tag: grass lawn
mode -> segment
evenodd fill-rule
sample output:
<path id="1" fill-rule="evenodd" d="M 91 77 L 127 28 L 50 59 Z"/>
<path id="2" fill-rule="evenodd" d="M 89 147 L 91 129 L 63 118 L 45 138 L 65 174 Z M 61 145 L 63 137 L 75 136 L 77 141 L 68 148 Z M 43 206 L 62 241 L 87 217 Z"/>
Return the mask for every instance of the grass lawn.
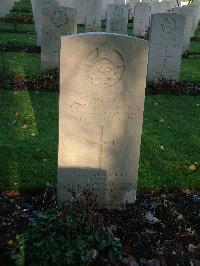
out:
<path id="1" fill-rule="evenodd" d="M 195 41 L 191 41 L 189 49 L 190 52 L 199 52 L 200 54 L 200 42 Z"/>
<path id="2" fill-rule="evenodd" d="M 183 58 L 182 61 L 180 75 L 180 80 L 196 82 L 200 82 L 200 57 L 195 57 L 191 58 Z"/>
<path id="3" fill-rule="evenodd" d="M 6 52 L 8 53 L 4 53 L 3 58 L 4 62 L 4 66 L 6 75 L 6 78 L 8 78 L 14 74 L 25 76 L 28 75 L 36 74 L 40 73 L 40 54 L 34 53 L 31 54 L 22 52 L 21 53 L 17 52 Z M 2 65 L 1 63 L 0 65 L 0 73 L 2 73 L 3 72 Z"/>
<path id="4" fill-rule="evenodd" d="M 0 189 L 34 189 L 44 187 L 47 182 L 56 182 L 58 123 L 58 94 L 54 93 L 16 92 L 8 91 L 0 91 L 0 98 L 0 142 Z M 139 187 L 140 189 L 173 188 L 187 188 L 200 189 L 200 168 L 195 173 L 188 170 L 189 165 L 196 163 L 200 164 L 199 152 L 200 148 L 200 140 L 199 136 L 200 128 L 200 97 L 195 97 L 183 96 L 179 97 L 173 96 L 147 96 L 145 106 L 144 123 L 142 139 Z"/>
<path id="5" fill-rule="evenodd" d="M 31 1 L 29 0 L 21 0 L 20 2 L 16 2 L 14 7 L 12 11 L 12 12 L 27 13 L 32 13 L 32 8 Z"/>
<path id="6" fill-rule="evenodd" d="M 36 44 L 37 40 L 36 35 L 32 34 L 28 34 L 14 33 L 0 32 L 0 45 L 5 45 L 3 46 L 9 45 L 20 46 L 24 45 L 31 46 L 36 46 Z"/>
<path id="7" fill-rule="evenodd" d="M 0 32 L 2 37 L 3 34 L 1 33 L 5 32 L 10 33 L 8 32 L 15 33 L 22 32 L 31 33 L 35 33 L 35 26 L 32 24 L 22 24 L 6 23 L 0 22 Z"/>
<path id="8" fill-rule="evenodd" d="M 11 189 L 34 189 L 44 187 L 47 182 L 56 183 L 57 162 L 58 106 L 58 94 L 54 93 L 45 93 L 0 91 L 0 190 Z M 200 133 L 200 97 L 178 96 L 146 96 L 141 152 L 139 189 L 174 188 L 187 188 L 200 189 L 200 160 L 199 156 L 200 144 L 199 131 Z M 3 57 L 4 67 L 8 79 L 13 73 L 23 75 L 38 74 L 40 71 L 40 54 L 34 53 L 29 54 L 22 52 L 6 52 Z M 17 46 L 36 46 L 36 36 L 34 33 L 34 25 L 26 25 L 6 23 L 0 23 L 0 45 L 6 45 L 13 44 Z M 184 58 L 182 61 L 180 79 L 188 81 L 200 82 L 200 58 Z M 31 15 L 31 6 L 29 0 L 21 0 L 21 2 L 17 3 L 10 15 L 21 13 Z M 200 42 L 191 42 L 190 51 L 200 51 Z M 190 172 L 187 167 L 197 162 L 197 172 Z M 84 32 L 84 25 L 78 25 L 78 33 Z M 2 60 L 0 56 L 0 75 L 3 71 Z M 128 31 L 129 35 L 132 35 L 132 28 L 129 24 Z M 102 23 L 102 31 L 105 31 L 105 22 Z M 33 34 L 26 34 L 31 31 Z"/>

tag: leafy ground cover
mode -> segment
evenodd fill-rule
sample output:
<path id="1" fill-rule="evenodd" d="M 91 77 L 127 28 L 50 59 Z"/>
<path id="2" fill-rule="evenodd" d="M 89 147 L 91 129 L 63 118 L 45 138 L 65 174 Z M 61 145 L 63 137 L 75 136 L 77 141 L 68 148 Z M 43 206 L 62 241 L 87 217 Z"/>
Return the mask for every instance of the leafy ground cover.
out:
<path id="1" fill-rule="evenodd" d="M 102 225 L 112 230 L 115 236 L 121 240 L 124 256 L 123 263 L 111 264 L 117 266 L 162 266 L 160 265 L 171 266 L 177 265 L 186 266 L 193 265 L 198 266 L 200 262 L 200 247 L 199 243 L 200 229 L 200 219 L 199 215 L 200 201 L 200 196 L 187 190 L 182 192 L 172 193 L 139 193 L 135 204 L 129 205 L 125 211 L 101 210 L 94 213 L 93 217 L 97 217 L 102 214 Z M 41 212 L 55 206 L 56 193 L 51 188 L 36 194 L 31 193 L 23 194 L 15 191 L 0 193 L 0 261 L 1 265 L 11 266 L 15 264 L 11 258 L 19 249 L 19 234 L 23 233 L 32 219 L 37 217 Z M 44 239 L 49 243 L 48 250 L 52 248 L 52 256 L 57 254 L 57 243 L 52 242 L 53 234 L 44 234 L 49 230 L 56 234 L 56 225 L 52 228 L 49 224 L 55 222 L 53 219 L 51 223 L 47 218 L 46 227 L 42 229 L 44 237 L 41 239 L 38 234 L 32 235 L 32 238 L 38 238 L 38 240 L 32 244 L 35 250 L 40 247 Z M 105 262 L 102 264 L 86 264 L 89 265 L 103 265 L 105 266 L 112 265 Z M 20 246 L 23 252 L 27 251 L 26 246 Z M 85 250 L 80 244 L 78 247 L 80 252 Z M 46 261 L 51 257 L 46 253 L 45 257 Z M 93 250 L 93 255 L 97 254 L 97 250 Z M 42 251 L 37 254 L 42 258 Z M 57 265 L 52 262 L 48 265 Z M 35 231 L 38 232 L 38 226 Z M 66 246 L 63 243 L 62 247 Z"/>

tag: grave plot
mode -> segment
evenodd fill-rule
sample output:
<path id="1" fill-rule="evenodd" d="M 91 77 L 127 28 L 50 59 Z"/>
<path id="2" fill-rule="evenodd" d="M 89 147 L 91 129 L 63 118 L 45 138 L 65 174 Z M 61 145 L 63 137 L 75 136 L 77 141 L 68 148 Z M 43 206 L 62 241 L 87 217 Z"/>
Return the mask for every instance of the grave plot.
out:
<path id="1" fill-rule="evenodd" d="M 103 228 L 111 228 L 115 237 L 120 238 L 120 242 L 112 242 L 120 255 L 120 243 L 128 258 L 123 260 L 123 265 L 163 265 L 199 265 L 199 219 L 200 163 L 199 159 L 200 141 L 200 106 L 199 91 L 200 76 L 199 39 L 199 26 L 192 39 L 188 53 L 181 58 L 180 82 L 175 84 L 166 84 L 161 89 L 156 87 L 150 92 L 146 89 L 138 175 L 137 196 L 136 203 L 128 205 L 125 211 L 107 210 L 96 211 L 93 207 L 97 201 L 92 196 L 89 200 L 93 200 L 88 211 L 93 215 L 102 215 Z M 33 22 L 31 4 L 29 0 L 22 0 L 16 4 L 6 19 L 2 18 L 0 22 L 0 148 L 0 265 L 15 265 L 11 255 L 19 253 L 19 237 L 28 227 L 29 219 L 36 217 L 40 213 L 54 207 L 56 198 L 58 145 L 59 132 L 58 127 L 59 73 L 58 69 L 41 72 L 40 47 L 37 47 L 35 27 Z M 122 165 L 125 155 L 132 154 L 129 159 L 132 163 L 134 156 L 129 150 L 132 131 L 120 139 L 121 127 L 127 133 L 128 123 L 123 117 L 129 118 L 130 113 L 125 105 L 131 98 L 121 95 L 122 102 L 104 102 L 125 88 L 131 96 L 130 86 L 140 75 L 135 75 L 130 66 L 131 57 L 125 55 L 130 50 L 122 49 L 123 45 L 117 43 L 114 51 L 107 53 L 103 50 L 108 60 L 99 60 L 102 54 L 93 48 L 94 42 L 88 42 L 87 45 L 93 52 L 89 54 L 85 64 L 76 55 L 84 54 L 82 50 L 72 54 L 68 51 L 69 58 L 79 61 L 73 70 L 72 65 L 62 73 L 66 95 L 70 87 L 73 94 L 73 104 L 63 102 L 63 109 L 70 110 L 74 119 L 81 118 L 86 120 L 69 126 L 65 122 L 66 117 L 63 118 L 63 126 L 70 130 L 76 126 L 78 128 L 70 135 L 73 141 L 76 135 L 80 137 L 80 146 L 67 147 L 63 151 L 69 156 L 79 153 L 79 147 L 86 147 L 80 160 L 96 167 L 96 178 L 108 166 L 126 169 L 126 162 Z M 89 73 L 89 83 L 102 88 L 102 83 L 107 89 L 99 102 L 99 97 L 93 97 L 99 91 L 92 91 L 90 85 L 84 90 L 85 94 L 74 85 L 85 86 L 85 79 L 77 80 L 83 74 L 82 70 Z M 66 255 L 60 256 L 60 245 L 49 251 L 58 261 Z M 85 170 L 77 173 L 78 181 L 90 172 Z M 128 22 L 128 35 L 133 36 L 133 22 Z M 123 143 L 128 143 L 125 150 L 119 155 L 116 151 L 118 147 L 123 147 Z M 80 23 L 77 28 L 78 33 L 85 33 L 85 26 Z M 122 85 L 118 87 L 113 84 L 108 72 Z M 45 223 L 44 231 L 46 236 L 51 236 L 52 232 Z M 112 167 L 110 178 L 116 180 L 117 176 Z M 55 228 L 59 227 L 59 216 L 55 215 Z M 98 126 L 96 121 L 104 122 L 110 119 L 108 124 Z M 81 249 L 75 255 L 79 259 L 85 248 Z M 106 21 L 102 20 L 102 32 L 106 30 Z M 39 237 L 40 255 L 43 238 Z M 93 98 L 86 106 L 87 96 Z M 94 250 L 101 252 L 98 244 Z M 120 126 L 113 130 L 113 123 Z M 126 82 L 125 76 L 129 76 L 129 83 Z M 103 181 L 102 186 L 97 192 L 102 193 Z M 79 237 L 80 231 L 73 234 Z M 111 64 L 114 57 L 116 65 Z M 83 129 L 87 138 L 82 136 Z M 97 231 L 99 222 L 94 226 Z M 116 199 L 121 197 L 117 192 Z M 100 75 L 98 69 L 105 74 Z M 80 261 L 76 261 L 76 265 L 80 265 Z M 120 108 L 120 115 L 116 108 Z M 67 121 L 72 121 L 72 116 Z M 139 60 L 136 56 L 133 60 Z M 46 258 L 48 252 L 44 252 Z M 135 105 L 128 108 L 133 109 Z M 136 125 L 134 120 L 132 126 Z M 69 84 L 73 79 L 73 84 Z M 95 121 L 94 126 L 91 121 Z"/>

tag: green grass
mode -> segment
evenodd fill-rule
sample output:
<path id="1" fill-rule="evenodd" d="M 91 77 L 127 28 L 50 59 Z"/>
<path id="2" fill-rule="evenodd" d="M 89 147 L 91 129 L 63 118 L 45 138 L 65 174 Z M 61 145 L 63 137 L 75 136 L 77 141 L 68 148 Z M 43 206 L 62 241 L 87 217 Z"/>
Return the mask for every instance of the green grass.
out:
<path id="1" fill-rule="evenodd" d="M 0 45 L 4 45 L 4 46 L 12 44 L 12 45 L 17 46 L 25 45 L 30 46 L 36 46 L 37 40 L 36 35 L 32 34 L 28 34 L 14 33 L 1 33 L 0 31 Z"/>
<path id="2" fill-rule="evenodd" d="M 35 189 L 44 187 L 47 182 L 56 183 L 57 154 L 58 122 L 58 94 L 52 93 L 19 92 L 1 91 L 0 94 L 0 166 L 0 189 Z M 192 97 L 184 96 L 180 97 L 170 96 L 147 96 L 146 98 L 141 153 L 139 189 L 154 189 L 158 188 L 181 189 L 187 188 L 200 189 L 200 168 L 195 172 L 189 172 L 188 166 L 196 162 L 200 165 L 199 151 L 200 149 L 200 140 L 199 136 L 200 128 L 200 97 Z"/>
<path id="3" fill-rule="evenodd" d="M 4 53 L 3 59 L 4 61 L 4 67 L 6 74 L 6 76 L 7 78 L 13 75 L 14 74 L 19 74 L 23 76 L 36 74 L 40 73 L 40 54 L 36 54 L 32 53 L 32 54 L 21 52 L 22 53 L 12 52 L 7 52 L 9 53 Z M 0 65 L 0 73 L 4 72 L 3 71 L 2 66 L 2 62 Z"/>
<path id="4" fill-rule="evenodd" d="M 191 58 L 183 58 L 182 60 L 180 76 L 180 80 L 195 82 L 200 82 L 200 57 L 195 57 Z"/>
<path id="5" fill-rule="evenodd" d="M 189 51 L 192 52 L 199 52 L 200 54 L 200 42 L 194 41 L 193 40 L 190 44 Z"/>
<path id="6" fill-rule="evenodd" d="M 7 33 L 12 32 L 16 33 L 19 32 L 25 32 L 29 33 L 27 32 L 35 33 L 35 26 L 31 24 L 22 24 L 6 23 L 0 22 L 0 32 L 2 35 L 2 32 L 9 32 Z"/>
<path id="7" fill-rule="evenodd" d="M 188 166 L 197 162 L 200 166 L 200 156 L 199 158 L 200 142 L 199 134 L 200 126 L 200 97 L 193 97 L 181 96 L 177 97 L 169 96 L 148 96 L 146 99 L 144 119 L 141 153 L 140 174 L 139 187 L 144 189 L 155 188 L 161 188 L 165 187 L 173 189 L 187 188 L 200 189 L 200 169 L 195 173 L 188 172 Z"/>
<path id="8" fill-rule="evenodd" d="M 0 91 L 0 102 L 2 103 L 0 106 L 0 155 L 0 189 L 6 189 L 25 188 L 23 189 L 38 188 L 44 186 L 47 181 L 51 182 L 53 177 L 55 182 L 57 158 L 57 94 L 39 93 L 41 94 L 34 93 L 20 92 L 16 93 L 10 92 L 6 92 Z"/>
<path id="9" fill-rule="evenodd" d="M 15 3 L 15 5 L 12 11 L 22 13 L 32 13 L 32 8 L 31 1 L 27 0 L 22 0 L 19 2 Z"/>

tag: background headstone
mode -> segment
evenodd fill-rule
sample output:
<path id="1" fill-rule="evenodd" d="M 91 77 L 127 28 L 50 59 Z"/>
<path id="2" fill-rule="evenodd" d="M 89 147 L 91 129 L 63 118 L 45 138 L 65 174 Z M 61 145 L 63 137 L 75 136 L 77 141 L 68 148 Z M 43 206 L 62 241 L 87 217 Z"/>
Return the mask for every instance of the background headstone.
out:
<path id="1" fill-rule="evenodd" d="M 42 31 L 41 54 L 41 68 L 44 70 L 59 67 L 59 63 L 60 41 L 60 37 L 66 35 L 74 34 L 77 33 L 76 13 L 77 13 L 75 9 L 65 7 L 53 6 L 47 6 L 42 8 Z"/>
<path id="2" fill-rule="evenodd" d="M 39 46 L 41 45 L 42 31 L 42 7 L 44 7 L 46 5 L 58 6 L 59 5 L 57 1 L 55 0 L 34 0 L 35 2 L 35 27 L 37 35 L 37 45 Z"/>
<path id="3" fill-rule="evenodd" d="M 150 30 L 149 56 L 148 65 L 148 73 L 147 80 L 156 83 L 166 80 L 173 80 L 178 81 L 179 79 L 180 66 L 181 62 L 182 50 L 183 37 L 185 24 L 185 17 L 181 15 L 172 13 L 163 13 L 159 14 L 152 15 L 152 18 Z"/>
<path id="4" fill-rule="evenodd" d="M 190 43 L 190 38 L 192 35 L 192 25 L 193 21 L 192 14 L 191 10 L 188 8 L 178 7 L 173 9 L 173 12 L 178 14 L 186 16 L 185 17 L 185 25 L 184 29 L 183 44 L 183 53 L 184 53 L 189 49 Z"/>
<path id="5" fill-rule="evenodd" d="M 87 5 L 85 15 L 85 31 L 88 32 L 101 32 L 101 14 L 102 4 L 102 0 L 87 0 Z"/>
<path id="6" fill-rule="evenodd" d="M 106 28 L 106 32 L 113 33 L 123 34 L 127 34 L 128 18 L 128 8 L 126 5 L 120 4 L 119 5 L 115 4 L 110 4 L 112 5 L 108 5 L 107 16 Z"/>
<path id="7" fill-rule="evenodd" d="M 148 43 L 140 39 L 121 35 L 102 33 L 91 33 L 89 34 L 81 34 L 65 37 L 61 39 L 60 92 L 59 115 L 59 145 L 58 168 L 58 200 L 59 204 L 70 198 L 69 189 L 78 193 L 86 189 L 94 192 L 97 196 L 98 207 L 104 207 L 118 209 L 124 208 L 126 202 L 131 203 L 135 202 L 138 173 L 145 91 Z"/>
<path id="8" fill-rule="evenodd" d="M 150 25 L 150 21 L 151 15 L 150 5 L 149 3 L 141 2 L 142 3 L 137 3 L 135 6 L 134 12 L 133 31 L 133 35 L 137 37 L 144 37 L 148 34 L 148 30 Z"/>

